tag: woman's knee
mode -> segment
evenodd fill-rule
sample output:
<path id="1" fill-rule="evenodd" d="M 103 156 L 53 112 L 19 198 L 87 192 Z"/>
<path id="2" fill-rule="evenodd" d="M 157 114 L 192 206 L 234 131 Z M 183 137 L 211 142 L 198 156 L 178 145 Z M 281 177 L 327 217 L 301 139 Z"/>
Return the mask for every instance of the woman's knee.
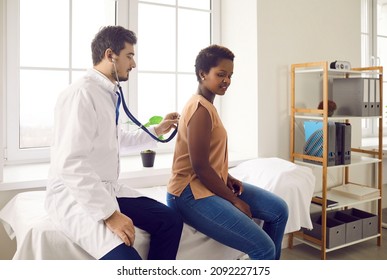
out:
<path id="1" fill-rule="evenodd" d="M 271 241 L 264 244 L 260 243 L 255 245 L 256 246 L 252 246 L 250 251 L 248 252 L 247 253 L 252 260 L 275 260 L 276 258 L 276 248 L 274 242 Z"/>
<path id="2" fill-rule="evenodd" d="M 289 213 L 289 209 L 287 204 L 285 200 L 281 199 L 279 205 L 279 213 L 281 213 L 284 220 L 287 220 L 288 218 Z"/>

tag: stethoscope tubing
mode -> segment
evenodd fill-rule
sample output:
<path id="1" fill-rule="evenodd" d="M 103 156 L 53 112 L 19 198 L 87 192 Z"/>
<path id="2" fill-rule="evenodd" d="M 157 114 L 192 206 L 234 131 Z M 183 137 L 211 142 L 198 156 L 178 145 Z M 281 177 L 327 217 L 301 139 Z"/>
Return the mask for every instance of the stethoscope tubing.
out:
<path id="1" fill-rule="evenodd" d="M 114 70 L 116 77 L 117 86 L 119 90 L 118 94 L 121 99 L 121 101 L 124 111 L 131 121 L 148 134 L 150 137 L 159 142 L 166 143 L 172 140 L 177 133 L 178 129 L 178 127 L 176 127 L 172 134 L 166 139 L 161 139 L 156 136 L 149 131 L 145 126 L 141 124 L 141 122 L 136 119 L 130 111 L 127 106 L 124 97 L 123 93 L 122 88 L 119 82 L 119 79 L 116 67 L 116 65 L 113 59 L 112 60 Z"/>
<path id="2" fill-rule="evenodd" d="M 166 139 L 161 139 L 156 136 L 149 131 L 143 124 L 135 118 L 128 108 L 125 101 L 122 89 L 119 83 L 120 82 L 117 82 L 117 86 L 119 90 L 118 94 L 119 94 L 124 111 L 130 120 L 136 125 L 148 134 L 150 137 L 159 142 L 166 143 L 170 141 L 174 138 L 177 133 L 178 129 L 178 127 L 175 128 L 175 129 L 170 136 Z"/>

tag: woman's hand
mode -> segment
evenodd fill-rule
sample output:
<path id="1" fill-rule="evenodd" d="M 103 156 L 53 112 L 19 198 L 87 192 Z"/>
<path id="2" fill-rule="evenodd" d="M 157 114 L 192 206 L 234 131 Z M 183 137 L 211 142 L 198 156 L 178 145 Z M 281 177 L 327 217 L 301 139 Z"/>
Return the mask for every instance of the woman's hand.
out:
<path id="1" fill-rule="evenodd" d="M 243 187 L 242 182 L 233 177 L 229 174 L 227 180 L 227 187 L 237 196 L 241 195 L 243 191 Z"/>
<path id="2" fill-rule="evenodd" d="M 179 120 L 180 116 L 177 112 L 173 112 L 166 115 L 163 120 L 160 124 L 154 127 L 155 131 L 155 132 L 157 135 L 158 136 L 166 134 L 173 128 L 176 128 Z"/>
<path id="3" fill-rule="evenodd" d="M 237 208 L 244 213 L 250 218 L 252 218 L 252 214 L 250 208 L 250 206 L 242 200 L 238 198 L 237 197 L 242 194 L 243 190 L 243 187 L 242 182 L 233 177 L 229 174 L 228 173 L 227 183 L 227 187 L 234 193 L 235 197 L 236 198 L 232 200 L 232 204 Z"/>
<path id="4" fill-rule="evenodd" d="M 118 235 L 121 239 L 127 246 L 131 246 L 134 244 L 135 236 L 135 229 L 133 223 L 131 219 L 125 215 L 117 211 L 115 211 L 111 216 L 104 221 L 107 227 L 114 233 Z"/>

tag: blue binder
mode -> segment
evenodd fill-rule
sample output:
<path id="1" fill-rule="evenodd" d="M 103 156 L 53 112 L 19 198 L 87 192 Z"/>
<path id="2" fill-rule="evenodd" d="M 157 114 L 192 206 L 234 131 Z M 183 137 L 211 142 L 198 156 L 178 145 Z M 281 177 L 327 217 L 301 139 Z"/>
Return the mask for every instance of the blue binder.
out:
<path id="1" fill-rule="evenodd" d="M 304 124 L 305 137 L 304 154 L 319 157 L 323 157 L 323 125 L 322 121 L 314 121 L 305 121 Z M 334 166 L 336 163 L 336 127 L 334 122 L 328 122 L 328 159 L 327 166 Z M 308 160 L 303 161 L 320 164 L 322 163 L 314 161 Z"/>

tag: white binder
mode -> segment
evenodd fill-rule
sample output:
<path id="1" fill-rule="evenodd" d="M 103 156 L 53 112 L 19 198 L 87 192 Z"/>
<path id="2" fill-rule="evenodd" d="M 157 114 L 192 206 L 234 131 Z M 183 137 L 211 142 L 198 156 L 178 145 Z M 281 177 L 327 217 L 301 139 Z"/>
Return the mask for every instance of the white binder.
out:
<path id="1" fill-rule="evenodd" d="M 363 98 L 362 115 L 365 116 L 369 116 L 370 114 L 371 109 L 370 108 L 370 80 L 368 79 L 363 79 Z"/>
<path id="2" fill-rule="evenodd" d="M 380 96 L 380 81 L 379 79 L 375 79 L 375 116 L 379 116 L 383 113 L 381 111 Z"/>
<path id="3" fill-rule="evenodd" d="M 375 116 L 375 79 L 369 79 L 369 116 Z"/>

